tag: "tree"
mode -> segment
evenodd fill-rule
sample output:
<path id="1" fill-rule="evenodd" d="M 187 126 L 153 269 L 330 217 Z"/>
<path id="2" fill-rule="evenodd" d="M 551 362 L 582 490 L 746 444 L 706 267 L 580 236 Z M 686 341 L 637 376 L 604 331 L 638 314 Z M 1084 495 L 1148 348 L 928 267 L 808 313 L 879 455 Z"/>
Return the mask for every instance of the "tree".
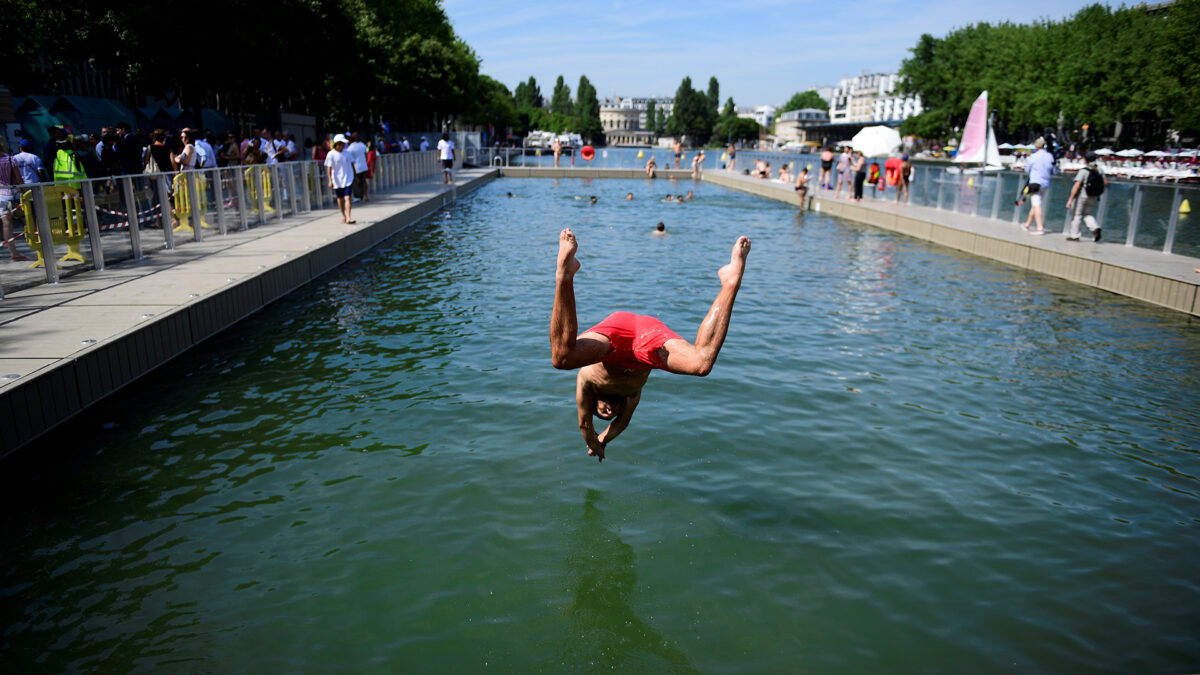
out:
<path id="1" fill-rule="evenodd" d="M 657 131 L 656 102 L 654 99 L 650 99 L 647 103 L 646 114 L 646 129 L 652 131 Z"/>
<path id="2" fill-rule="evenodd" d="M 521 109 L 526 108 L 543 108 L 543 98 L 535 77 L 531 75 L 527 81 L 518 84 L 514 92 L 514 102 L 517 107 Z"/>
<path id="3" fill-rule="evenodd" d="M 736 110 L 733 98 L 729 96 L 721 112 L 721 118 L 730 117 L 736 117 Z"/>
<path id="4" fill-rule="evenodd" d="M 561 115 L 569 117 L 573 112 L 570 87 L 565 84 L 563 76 L 561 74 L 557 79 L 553 92 L 551 100 L 550 112 L 557 115 Z"/>
<path id="5" fill-rule="evenodd" d="M 600 108 L 595 88 L 590 83 L 586 76 L 581 76 L 576 92 L 576 98 L 575 115 L 576 121 L 575 132 L 597 144 L 603 142 L 604 134 L 599 113 Z"/>
<path id="6" fill-rule="evenodd" d="M 709 79 L 707 94 L 708 112 L 708 116 L 710 123 L 714 122 L 718 119 L 720 103 L 719 98 L 719 85 L 717 77 L 713 76 Z"/>
<path id="7" fill-rule="evenodd" d="M 805 109 L 819 109 L 829 111 L 829 103 L 824 99 L 815 91 L 810 90 L 808 91 L 795 93 L 783 106 L 781 110 L 784 112 Z"/>
<path id="8" fill-rule="evenodd" d="M 690 136 L 695 144 L 705 144 L 712 132 L 712 120 L 709 116 L 709 100 L 707 95 L 692 89 L 690 77 L 684 77 L 676 93 L 671 117 L 667 120 L 666 129 L 667 134 L 680 138 L 685 135 Z"/>
<path id="9" fill-rule="evenodd" d="M 480 75 L 476 96 L 472 110 L 464 118 L 472 124 L 491 126 L 491 134 L 495 137 L 507 136 L 507 129 L 518 125 L 519 117 L 514 98 L 505 85 L 486 75 Z"/>
<path id="10" fill-rule="evenodd" d="M 723 116 L 713 128 L 713 137 L 721 142 L 742 141 L 756 141 L 761 137 L 762 128 L 754 118 L 742 118 L 735 116 Z"/>

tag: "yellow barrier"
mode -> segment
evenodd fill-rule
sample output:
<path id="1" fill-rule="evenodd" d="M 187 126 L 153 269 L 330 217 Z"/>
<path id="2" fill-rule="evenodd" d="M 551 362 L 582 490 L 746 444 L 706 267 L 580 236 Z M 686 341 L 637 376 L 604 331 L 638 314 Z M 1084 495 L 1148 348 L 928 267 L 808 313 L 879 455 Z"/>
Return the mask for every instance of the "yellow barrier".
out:
<path id="1" fill-rule="evenodd" d="M 174 210 L 178 224 L 173 228 L 175 232 L 183 231 L 190 233 L 194 232 L 191 222 L 192 209 L 191 198 L 187 185 L 187 173 L 179 173 L 174 177 L 173 185 L 175 204 Z M 202 227 L 208 229 L 213 228 L 206 220 L 208 203 L 206 178 L 203 174 L 195 173 L 196 185 L 199 213 Z"/>
<path id="2" fill-rule="evenodd" d="M 248 207 L 257 209 L 258 195 L 253 179 L 253 172 L 257 170 L 261 176 L 261 183 L 263 187 L 263 202 L 264 208 L 267 213 L 275 213 L 272 203 L 272 196 L 271 173 L 266 165 L 256 165 L 245 169 L 244 176 L 246 187 L 246 193 L 248 201 Z"/>
<path id="3" fill-rule="evenodd" d="M 50 227 L 52 243 L 56 245 L 66 243 L 69 252 L 58 260 L 64 262 L 71 260 L 85 262 L 80 250 L 80 244 L 84 235 L 85 224 L 81 197 L 76 189 L 68 185 L 63 185 L 44 188 L 45 204 Z M 31 269 L 43 266 L 45 262 L 43 257 L 40 236 L 33 210 L 33 190 L 22 194 L 21 203 L 25 218 L 25 237 L 37 255 L 37 261 L 30 265 Z"/>

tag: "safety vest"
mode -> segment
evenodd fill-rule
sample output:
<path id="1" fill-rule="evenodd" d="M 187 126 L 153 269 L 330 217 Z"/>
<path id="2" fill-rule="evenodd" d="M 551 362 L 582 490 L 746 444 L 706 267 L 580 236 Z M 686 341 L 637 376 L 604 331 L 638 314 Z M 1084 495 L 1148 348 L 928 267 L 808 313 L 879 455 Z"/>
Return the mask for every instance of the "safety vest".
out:
<path id="1" fill-rule="evenodd" d="M 79 189 L 81 185 L 78 179 L 88 178 L 74 151 L 59 149 L 56 154 L 53 171 L 55 182 L 67 182 L 73 189 Z"/>

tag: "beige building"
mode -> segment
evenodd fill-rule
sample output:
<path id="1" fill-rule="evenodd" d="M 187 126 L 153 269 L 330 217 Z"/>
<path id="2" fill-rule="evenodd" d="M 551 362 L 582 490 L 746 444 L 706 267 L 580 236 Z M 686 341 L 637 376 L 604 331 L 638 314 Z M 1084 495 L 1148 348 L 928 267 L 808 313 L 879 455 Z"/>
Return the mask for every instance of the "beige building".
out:
<path id="1" fill-rule="evenodd" d="M 775 126 L 775 135 L 780 138 L 802 144 L 809 143 L 807 128 L 819 125 L 829 124 L 829 115 L 825 110 L 809 108 L 784 112 L 778 116 Z M 815 143 L 819 143 L 819 139 L 811 139 Z"/>

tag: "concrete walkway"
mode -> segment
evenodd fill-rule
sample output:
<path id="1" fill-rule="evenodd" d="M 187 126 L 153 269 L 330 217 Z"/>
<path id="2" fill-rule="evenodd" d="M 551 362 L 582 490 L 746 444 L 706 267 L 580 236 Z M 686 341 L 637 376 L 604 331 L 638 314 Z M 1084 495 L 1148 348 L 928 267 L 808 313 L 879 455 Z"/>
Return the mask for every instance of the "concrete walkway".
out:
<path id="1" fill-rule="evenodd" d="M 808 209 L 852 220 L 930 241 L 954 249 L 1131 297 L 1200 317 L 1200 259 L 1171 254 L 1110 241 L 1094 242 L 1087 240 L 1069 243 L 1061 232 L 1048 232 L 1041 236 L 1030 235 L 1015 223 L 914 205 L 898 205 L 891 201 L 866 199 L 858 203 L 832 199 L 818 191 L 810 196 Z M 706 181 L 803 207 L 792 187 L 776 182 L 721 172 L 707 172 L 702 177 Z"/>
<path id="2" fill-rule="evenodd" d="M 432 213 L 456 197 L 484 185 L 498 175 L 494 169 L 457 170 L 454 190 L 442 184 L 440 175 L 372 196 L 372 202 L 354 204 L 355 226 L 344 225 L 336 209 L 321 210 L 221 236 L 211 234 L 202 242 L 188 242 L 173 250 L 159 250 L 141 260 L 115 264 L 102 271 L 89 271 L 64 278 L 58 285 L 43 285 L 11 293 L 0 304 L 0 454 L 0 458 L 160 365 Z"/>

